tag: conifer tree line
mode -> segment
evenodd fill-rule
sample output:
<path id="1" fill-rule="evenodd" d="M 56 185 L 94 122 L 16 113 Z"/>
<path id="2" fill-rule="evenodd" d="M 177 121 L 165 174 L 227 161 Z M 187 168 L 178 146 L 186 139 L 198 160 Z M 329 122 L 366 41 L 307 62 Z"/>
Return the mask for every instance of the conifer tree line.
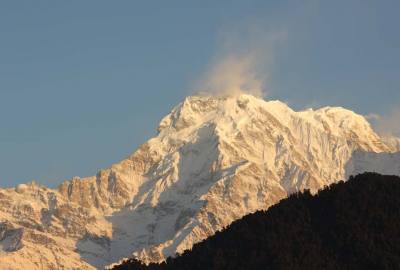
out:
<path id="1" fill-rule="evenodd" d="M 351 178 L 347 181 L 333 184 L 313 195 L 308 191 L 293 194 L 267 210 L 248 215 L 236 221 L 224 230 L 197 244 L 190 250 L 175 258 L 168 258 L 164 263 L 145 265 L 134 259 L 127 260 L 122 265 L 114 267 L 115 270 L 189 270 L 264 269 L 268 270 L 333 269 L 400 269 L 400 178 L 396 176 L 385 176 L 374 173 L 364 173 Z"/>

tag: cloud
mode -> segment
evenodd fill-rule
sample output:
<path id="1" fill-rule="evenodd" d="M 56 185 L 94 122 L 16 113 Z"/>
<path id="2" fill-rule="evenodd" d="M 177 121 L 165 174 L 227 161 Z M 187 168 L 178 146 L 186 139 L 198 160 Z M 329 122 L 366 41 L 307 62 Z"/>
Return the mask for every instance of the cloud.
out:
<path id="1" fill-rule="evenodd" d="M 371 114 L 366 116 L 367 119 L 370 120 L 375 130 L 380 134 L 386 136 L 391 136 L 400 137 L 400 107 L 395 107 L 390 110 L 389 113 L 383 115 Z"/>
<path id="2" fill-rule="evenodd" d="M 372 121 L 379 121 L 381 118 L 382 117 L 378 114 L 372 113 L 364 116 L 367 120 Z"/>
<path id="3" fill-rule="evenodd" d="M 224 31 L 219 41 L 219 47 L 215 55 L 200 80 L 195 83 L 195 92 L 217 95 L 234 95 L 242 93 L 246 93 L 258 96 L 264 96 L 268 89 L 268 81 L 273 65 L 273 61 L 278 45 L 286 39 L 287 35 L 286 31 L 269 31 L 262 29 L 256 24 L 245 24 L 244 26 L 238 27 L 233 31 Z"/>

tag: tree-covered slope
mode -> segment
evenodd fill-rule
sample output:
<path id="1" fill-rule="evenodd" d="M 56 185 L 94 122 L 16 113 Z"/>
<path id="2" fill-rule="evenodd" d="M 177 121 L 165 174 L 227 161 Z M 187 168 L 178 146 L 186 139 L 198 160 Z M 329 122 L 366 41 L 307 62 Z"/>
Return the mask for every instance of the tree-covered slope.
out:
<path id="1" fill-rule="evenodd" d="M 400 178 L 396 176 L 385 176 L 373 173 L 364 173 L 348 180 L 331 185 L 314 196 L 307 192 L 295 194 L 265 211 L 259 211 L 234 222 L 231 226 L 198 244 L 194 245 L 193 249 L 173 259 L 169 258 L 165 263 L 146 266 L 132 259 L 119 266 L 114 267 L 115 270 L 140 269 L 193 269 L 330 269 L 397 269 L 400 264 Z"/>

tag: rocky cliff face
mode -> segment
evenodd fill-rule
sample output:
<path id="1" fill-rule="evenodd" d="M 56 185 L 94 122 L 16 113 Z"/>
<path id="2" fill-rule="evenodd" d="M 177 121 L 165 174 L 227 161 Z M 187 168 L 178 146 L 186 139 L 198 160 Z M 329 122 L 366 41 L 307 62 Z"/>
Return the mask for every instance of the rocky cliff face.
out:
<path id="1" fill-rule="evenodd" d="M 400 174 L 399 140 L 393 138 L 389 140 L 379 137 L 363 117 L 343 108 L 332 107 L 296 112 L 280 101 L 266 101 L 245 94 L 225 97 L 200 96 L 188 97 L 160 122 L 157 136 L 145 143 L 129 157 L 92 177 L 66 181 L 56 191 L 34 184 L 20 185 L 14 189 L 0 189 L 0 269 L 18 269 L 18 265 L 30 265 L 32 269 L 90 269 L 103 267 L 133 254 L 146 262 L 163 260 L 167 256 L 179 253 L 243 216 L 254 211 L 267 208 L 293 192 L 309 188 L 314 192 L 324 186 L 344 178 L 348 175 L 368 170 L 372 165 L 373 170 L 382 173 Z"/>

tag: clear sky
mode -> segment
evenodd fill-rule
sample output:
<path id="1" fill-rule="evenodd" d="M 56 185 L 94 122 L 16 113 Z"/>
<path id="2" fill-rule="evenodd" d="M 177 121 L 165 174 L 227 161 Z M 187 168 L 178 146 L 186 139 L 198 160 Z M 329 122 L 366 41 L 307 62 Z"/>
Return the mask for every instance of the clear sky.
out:
<path id="1" fill-rule="evenodd" d="M 32 180 L 53 186 L 75 175 L 86 176 L 95 174 L 98 169 L 105 168 L 130 154 L 136 147 L 154 134 L 159 120 L 192 91 L 194 83 L 208 70 L 212 61 L 226 48 L 222 44 L 226 38 L 239 41 L 241 49 L 257 47 L 258 54 L 263 54 L 263 41 L 276 33 L 284 33 L 282 40 L 271 49 L 269 44 L 265 44 L 265 55 L 273 55 L 273 61 L 264 69 L 268 76 L 266 99 L 282 99 L 296 109 L 312 106 L 337 105 L 350 108 L 361 114 L 387 114 L 400 103 L 400 1 L 264 1 L 51 1 L 0 1 L 0 186 L 5 187 Z M 250 38 L 245 34 L 257 28 Z"/>

